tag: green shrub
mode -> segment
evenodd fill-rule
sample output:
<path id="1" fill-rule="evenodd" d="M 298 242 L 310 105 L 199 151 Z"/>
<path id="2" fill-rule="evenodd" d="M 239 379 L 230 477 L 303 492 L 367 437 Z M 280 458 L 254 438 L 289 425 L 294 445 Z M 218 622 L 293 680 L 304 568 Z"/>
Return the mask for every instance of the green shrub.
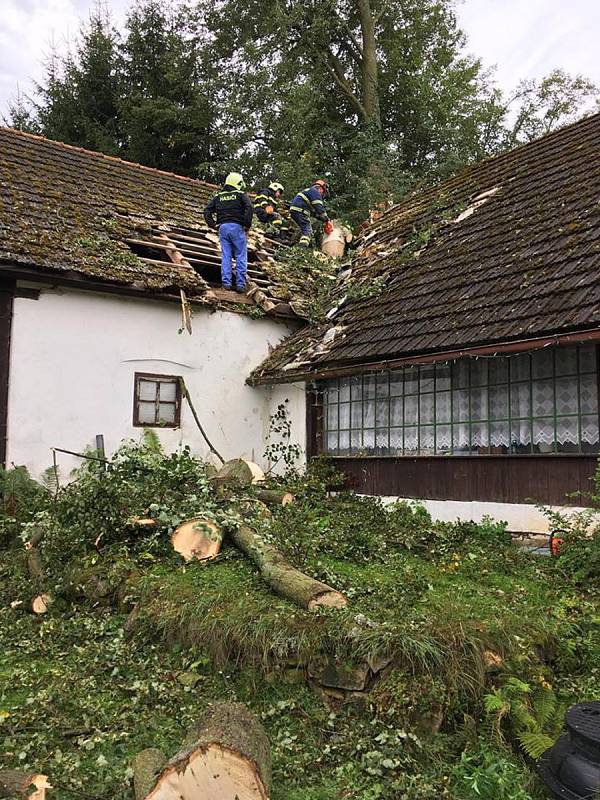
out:
<path id="1" fill-rule="evenodd" d="M 451 770 L 451 796 L 457 800 L 533 800 L 527 784 L 533 783 L 534 775 L 528 782 L 526 770 L 521 762 L 503 750 L 493 750 L 482 743 L 473 750 L 465 750 L 461 755 L 460 762 Z"/>

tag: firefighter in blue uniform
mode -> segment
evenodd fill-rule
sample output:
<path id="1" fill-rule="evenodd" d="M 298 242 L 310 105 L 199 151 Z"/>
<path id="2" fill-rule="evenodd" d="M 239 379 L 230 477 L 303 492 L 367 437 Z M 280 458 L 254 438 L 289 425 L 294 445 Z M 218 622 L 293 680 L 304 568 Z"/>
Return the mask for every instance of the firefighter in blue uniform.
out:
<path id="1" fill-rule="evenodd" d="M 298 244 L 304 247 L 310 247 L 313 234 L 310 217 L 315 217 L 324 223 L 324 230 L 330 233 L 333 227 L 326 210 L 324 200 L 329 198 L 329 187 L 326 181 L 319 179 L 313 182 L 312 186 L 298 193 L 293 200 L 290 206 L 290 214 L 293 221 L 299 226 L 301 234 Z"/>
<path id="2" fill-rule="evenodd" d="M 273 182 L 265 189 L 259 191 L 254 200 L 254 209 L 258 220 L 266 226 L 273 226 L 275 237 L 282 240 L 286 239 L 289 231 L 288 224 L 278 211 L 278 203 L 282 197 L 284 192 L 284 188 L 282 184 L 277 182 Z"/>
<path id="3" fill-rule="evenodd" d="M 253 207 L 251 199 L 245 192 L 245 183 L 240 173 L 230 173 L 226 179 L 223 189 L 214 196 L 204 210 L 204 218 L 208 226 L 214 229 L 218 228 L 222 254 L 221 275 L 222 286 L 226 289 L 232 289 L 232 257 L 235 258 L 236 291 L 241 293 L 246 291 L 247 259 L 247 234 L 251 227 L 253 215 Z"/>

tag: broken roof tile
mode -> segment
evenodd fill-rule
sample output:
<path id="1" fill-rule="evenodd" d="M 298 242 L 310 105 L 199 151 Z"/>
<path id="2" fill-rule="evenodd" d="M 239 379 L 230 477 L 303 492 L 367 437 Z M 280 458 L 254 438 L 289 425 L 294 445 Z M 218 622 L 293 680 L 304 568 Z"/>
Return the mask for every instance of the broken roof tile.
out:
<path id="1" fill-rule="evenodd" d="M 511 151 L 466 168 L 442 183 L 405 199 L 384 213 L 363 231 L 352 266 L 352 279 L 370 281 L 389 272 L 384 290 L 367 300 L 349 302 L 336 313 L 336 324 L 344 326 L 344 337 L 333 341 L 325 354 L 311 354 L 310 365 L 286 372 L 284 380 L 316 377 L 323 371 L 459 349 L 600 327 L 600 114 L 596 114 Z M 251 382 L 276 382 L 283 377 L 280 369 L 320 334 L 309 327 L 275 350 L 250 378 Z"/>

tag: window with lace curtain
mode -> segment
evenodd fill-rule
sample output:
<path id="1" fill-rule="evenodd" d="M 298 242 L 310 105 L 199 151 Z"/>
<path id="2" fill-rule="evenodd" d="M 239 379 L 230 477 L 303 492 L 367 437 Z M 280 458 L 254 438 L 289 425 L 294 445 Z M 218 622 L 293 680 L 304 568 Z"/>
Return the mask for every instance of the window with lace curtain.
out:
<path id="1" fill-rule="evenodd" d="M 507 356 L 472 358 L 324 381 L 319 385 L 323 395 L 323 448 L 330 455 L 438 455 L 599 453 L 598 357 L 596 344 L 550 348 Z"/>

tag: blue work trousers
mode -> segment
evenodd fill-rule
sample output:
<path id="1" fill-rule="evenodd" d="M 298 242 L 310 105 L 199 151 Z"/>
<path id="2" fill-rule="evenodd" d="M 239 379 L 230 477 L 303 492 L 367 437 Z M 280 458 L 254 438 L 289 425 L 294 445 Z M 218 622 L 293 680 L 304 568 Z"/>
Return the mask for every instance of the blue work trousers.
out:
<path id="1" fill-rule="evenodd" d="M 247 238 L 243 227 L 239 223 L 230 222 L 219 225 L 219 234 L 222 253 L 221 276 L 222 286 L 228 289 L 232 287 L 232 258 L 235 258 L 236 285 L 239 289 L 246 288 L 247 260 Z"/>
<path id="2" fill-rule="evenodd" d="M 308 246 L 311 241 L 313 232 L 311 224 L 310 217 L 301 212 L 291 211 L 290 215 L 292 219 L 299 227 L 301 232 L 301 236 L 298 244 L 302 246 Z"/>

